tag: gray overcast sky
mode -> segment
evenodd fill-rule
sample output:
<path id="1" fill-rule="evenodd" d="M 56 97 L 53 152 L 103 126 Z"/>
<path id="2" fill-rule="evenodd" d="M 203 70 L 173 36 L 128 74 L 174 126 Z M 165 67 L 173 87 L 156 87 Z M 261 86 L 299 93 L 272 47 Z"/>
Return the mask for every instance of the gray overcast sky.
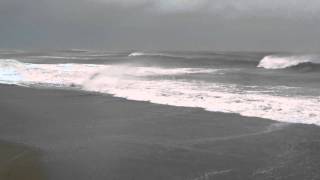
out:
<path id="1" fill-rule="evenodd" d="M 231 50 L 235 51 L 242 50 L 279 51 L 319 51 L 320 43 L 320 0 L 314 0 L 0 0 L 0 48 L 81 48 L 119 50 L 125 49 L 150 50 Z"/>

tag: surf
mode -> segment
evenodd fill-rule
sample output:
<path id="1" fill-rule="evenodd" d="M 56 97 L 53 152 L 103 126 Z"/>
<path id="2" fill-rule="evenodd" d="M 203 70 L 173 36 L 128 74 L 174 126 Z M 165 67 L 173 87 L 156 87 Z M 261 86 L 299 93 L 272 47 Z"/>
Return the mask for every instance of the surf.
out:
<path id="1" fill-rule="evenodd" d="M 320 66 L 320 62 L 318 59 L 318 57 L 310 55 L 298 56 L 284 56 L 272 55 L 268 55 L 270 56 L 265 56 L 259 63 L 257 66 L 258 68 L 271 69 L 286 69 L 295 67 L 296 68 L 302 67 L 302 68 L 307 66 L 308 64 L 311 68 L 311 66 L 316 66 L 314 67 Z"/>
<path id="2" fill-rule="evenodd" d="M 195 80 L 188 81 L 183 79 L 168 78 L 160 79 L 149 77 L 160 76 L 169 76 L 174 77 L 177 75 L 196 74 L 201 73 L 214 75 L 225 70 L 221 69 L 199 68 L 174 68 L 152 67 L 136 66 L 132 64 L 114 64 L 110 65 L 102 64 L 39 64 L 25 63 L 12 59 L 0 60 L 0 83 L 7 84 L 14 84 L 24 86 L 39 86 L 73 88 L 77 88 L 82 90 L 109 94 L 131 100 L 144 101 L 159 104 L 175 106 L 191 107 L 202 108 L 209 111 L 240 114 L 244 116 L 248 116 L 264 118 L 285 122 L 297 123 L 314 124 L 320 125 L 320 97 L 316 96 L 305 96 L 295 97 L 275 95 L 270 93 L 248 91 L 236 84 L 228 84 Z"/>

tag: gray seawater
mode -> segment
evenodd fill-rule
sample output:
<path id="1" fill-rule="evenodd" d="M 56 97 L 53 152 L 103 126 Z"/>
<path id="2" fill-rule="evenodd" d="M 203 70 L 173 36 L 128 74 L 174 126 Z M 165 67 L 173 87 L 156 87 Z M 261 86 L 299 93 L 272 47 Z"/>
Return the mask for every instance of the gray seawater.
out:
<path id="1" fill-rule="evenodd" d="M 213 111 L 236 113 L 246 116 L 254 116 L 289 122 L 296 122 L 320 125 L 320 55 L 314 54 L 302 54 L 267 52 L 197 52 L 193 51 L 175 52 L 166 51 L 162 52 L 106 51 L 74 50 L 48 51 L 9 51 L 1 50 L 0 55 L 0 82 L 28 86 L 42 85 L 72 88 L 76 87 L 85 90 L 102 92 L 129 99 L 147 101 L 155 103 L 181 106 L 198 107 Z"/>

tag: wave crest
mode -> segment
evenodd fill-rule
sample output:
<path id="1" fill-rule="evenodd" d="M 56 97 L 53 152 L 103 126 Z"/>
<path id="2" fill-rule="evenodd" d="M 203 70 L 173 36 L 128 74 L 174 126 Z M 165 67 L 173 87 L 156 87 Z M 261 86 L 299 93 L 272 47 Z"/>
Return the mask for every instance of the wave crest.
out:
<path id="1" fill-rule="evenodd" d="M 134 52 L 128 55 L 130 57 L 142 56 L 146 54 L 142 52 Z"/>
<path id="2" fill-rule="evenodd" d="M 156 57 L 171 58 L 178 58 L 189 59 L 189 57 L 184 57 L 186 56 L 180 55 L 181 56 L 177 55 L 168 53 L 154 53 L 138 52 L 134 52 L 130 54 L 129 53 L 128 57 Z"/>
<path id="3" fill-rule="evenodd" d="M 284 69 L 292 67 L 295 67 L 302 64 L 320 64 L 320 62 L 316 62 L 313 56 L 277 56 L 271 55 L 269 56 L 265 56 L 259 63 L 257 67 L 268 69 Z"/>
<path id="4" fill-rule="evenodd" d="M 171 54 L 157 53 L 152 53 L 138 52 L 134 52 L 128 55 L 130 57 L 147 56 L 156 56 L 171 57 L 177 57 L 179 56 L 169 55 Z"/>

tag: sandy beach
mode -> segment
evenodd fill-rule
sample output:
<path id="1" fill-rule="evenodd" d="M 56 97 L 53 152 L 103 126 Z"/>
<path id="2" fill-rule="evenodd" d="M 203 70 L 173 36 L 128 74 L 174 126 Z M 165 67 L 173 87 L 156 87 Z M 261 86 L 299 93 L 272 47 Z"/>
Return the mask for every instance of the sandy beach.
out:
<path id="1" fill-rule="evenodd" d="M 91 179 L 126 180 L 205 180 L 209 179 L 222 180 L 278 179 L 287 180 L 320 179 L 320 128 L 314 125 L 288 124 L 264 119 L 244 117 L 234 114 L 214 113 L 195 108 L 175 107 L 127 100 L 110 96 L 87 92 L 51 89 L 36 89 L 5 85 L 0 85 L 0 112 L 1 116 L 0 127 L 0 179 L 14 179 L 85 180 Z M 12 160 L 16 162 L 5 163 Z"/>
<path id="2" fill-rule="evenodd" d="M 43 169 L 40 162 L 41 152 L 39 152 L 35 149 L 21 145 L 0 141 L 0 180 L 17 180 L 26 179 L 39 180 L 46 179 L 44 173 Z"/>

